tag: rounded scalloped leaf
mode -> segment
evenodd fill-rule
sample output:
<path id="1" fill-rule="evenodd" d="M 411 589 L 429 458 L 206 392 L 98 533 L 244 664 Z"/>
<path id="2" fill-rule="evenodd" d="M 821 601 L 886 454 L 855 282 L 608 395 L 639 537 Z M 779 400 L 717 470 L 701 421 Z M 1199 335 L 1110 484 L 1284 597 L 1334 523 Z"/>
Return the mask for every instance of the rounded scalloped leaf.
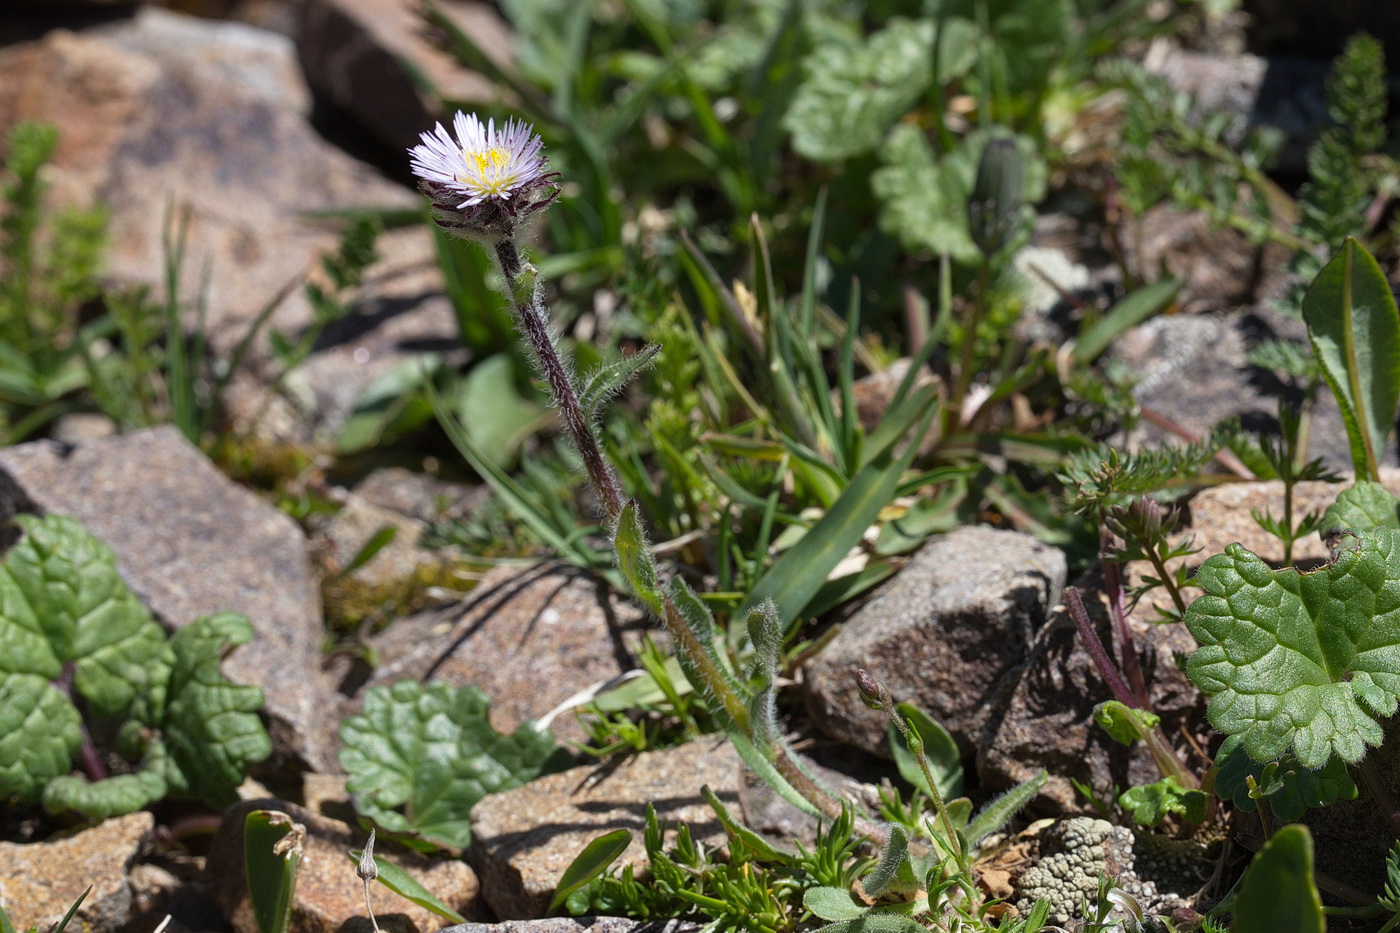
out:
<path id="1" fill-rule="evenodd" d="M 1305 768 L 1321 768 L 1333 754 L 1349 764 L 1362 759 L 1367 745 L 1378 745 L 1383 737 L 1379 720 L 1395 713 L 1400 688 L 1400 531 L 1378 528 L 1365 534 L 1361 546 L 1344 548 L 1333 563 L 1306 575 L 1290 568 L 1277 571 L 1238 543 L 1206 561 L 1195 579 L 1205 592 L 1189 606 L 1184 622 L 1200 645 L 1185 667 L 1191 680 L 1211 698 L 1207 714 L 1213 727 L 1229 735 L 1241 735 L 1248 754 L 1259 762 L 1279 758 L 1291 749 Z"/>
<path id="2" fill-rule="evenodd" d="M 358 810 L 392 831 L 415 833 L 438 844 L 464 849 L 471 841 L 468 813 L 473 805 L 487 794 L 520 786 L 547 768 L 555 748 L 552 733 L 525 722 L 511 735 L 498 734 L 488 723 L 489 700 L 481 690 L 469 685 L 456 690 L 438 681 L 424 686 L 412 681 L 402 681 L 368 690 L 361 715 L 346 718 L 339 732 L 345 747 L 338 756 L 349 777 L 347 787 L 355 797 Z"/>
<path id="3" fill-rule="evenodd" d="M 45 783 L 56 777 L 68 773 L 72 758 L 81 745 L 81 721 L 73 704 L 44 678 L 28 674 L 10 674 L 0 679 L 0 798 L 14 797 L 24 803 L 37 803 Z"/>

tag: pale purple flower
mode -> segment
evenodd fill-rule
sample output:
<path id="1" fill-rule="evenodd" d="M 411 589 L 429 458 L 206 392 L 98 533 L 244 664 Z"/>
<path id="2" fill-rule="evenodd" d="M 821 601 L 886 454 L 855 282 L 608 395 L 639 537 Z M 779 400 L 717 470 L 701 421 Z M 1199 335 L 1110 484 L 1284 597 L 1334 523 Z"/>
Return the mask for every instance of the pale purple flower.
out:
<path id="1" fill-rule="evenodd" d="M 516 191 L 528 188 L 546 176 L 542 142 L 530 126 L 513 119 L 507 121 L 501 130 L 497 132 L 492 119 L 484 125 L 477 117 L 458 111 L 453 122 L 456 139 L 439 123 L 434 131 L 421 134 L 422 144 L 411 149 L 413 172 L 424 180 L 441 184 L 464 198 L 456 208 L 472 207 L 488 199 L 508 200 Z"/>

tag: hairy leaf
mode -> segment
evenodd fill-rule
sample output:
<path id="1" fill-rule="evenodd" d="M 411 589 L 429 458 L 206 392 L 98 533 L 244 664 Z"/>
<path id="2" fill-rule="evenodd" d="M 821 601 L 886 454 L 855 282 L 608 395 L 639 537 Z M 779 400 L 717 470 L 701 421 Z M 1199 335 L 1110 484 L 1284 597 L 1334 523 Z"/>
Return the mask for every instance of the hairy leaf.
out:
<path id="1" fill-rule="evenodd" d="M 1333 755 L 1321 769 L 1304 768 L 1294 755 L 1288 754 L 1273 762 L 1256 762 L 1244 749 L 1242 736 L 1229 736 L 1221 745 L 1215 760 L 1217 769 L 1215 787 L 1216 795 L 1229 800 L 1241 811 L 1252 812 L 1257 808 L 1256 800 L 1252 799 L 1246 777 L 1254 777 L 1257 786 L 1267 794 L 1269 808 L 1280 820 L 1297 821 L 1307 809 L 1323 807 L 1339 801 L 1356 799 L 1359 791 L 1343 762 Z"/>
<path id="2" fill-rule="evenodd" d="M 464 849 L 471 841 L 468 813 L 474 804 L 489 793 L 521 786 L 549 767 L 555 748 L 552 733 L 525 722 L 511 736 L 498 733 L 488 724 L 488 696 L 470 684 L 457 690 L 437 681 L 424 686 L 405 680 L 388 687 L 373 687 L 367 694 L 362 714 L 346 719 L 339 732 L 345 747 L 338 756 L 349 777 L 347 787 L 354 796 L 358 810 L 389 831 L 420 836 L 437 845 Z"/>
<path id="3" fill-rule="evenodd" d="M 1102 702 L 1096 705 L 1093 711 L 1093 717 L 1097 724 L 1116 741 L 1124 745 L 1131 745 L 1136 741 L 1142 740 L 1160 723 L 1160 718 L 1149 711 L 1130 707 L 1118 700 Z"/>
<path id="4" fill-rule="evenodd" d="M 821 886 L 807 889 L 803 896 L 803 907 L 822 920 L 833 921 L 852 920 L 861 916 L 869 909 L 856 903 L 852 897 L 851 892 L 843 888 L 828 886 Z"/>
<path id="5" fill-rule="evenodd" d="M 1206 561 L 1195 579 L 1205 592 L 1188 607 L 1184 622 L 1201 646 L 1186 663 L 1189 678 L 1212 698 L 1207 712 L 1212 726 L 1230 735 L 1242 735 L 1246 750 L 1256 761 L 1274 760 L 1291 749 L 1305 768 L 1321 768 L 1333 754 L 1353 764 L 1383 738 L 1379 720 L 1395 713 L 1400 679 L 1400 531 L 1380 527 L 1366 533 L 1361 546 L 1344 548 L 1333 563 L 1306 575 L 1291 568 L 1276 571 L 1238 543 Z"/>

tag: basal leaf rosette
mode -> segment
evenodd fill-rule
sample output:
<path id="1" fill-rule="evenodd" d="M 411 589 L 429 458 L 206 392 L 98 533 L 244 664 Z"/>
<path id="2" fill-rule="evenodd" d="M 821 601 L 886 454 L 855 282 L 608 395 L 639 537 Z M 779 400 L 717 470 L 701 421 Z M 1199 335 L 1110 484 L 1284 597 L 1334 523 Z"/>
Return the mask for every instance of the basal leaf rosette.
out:
<path id="1" fill-rule="evenodd" d="M 1206 561 L 1195 579 L 1205 592 L 1189 606 L 1184 621 L 1200 646 L 1187 662 L 1187 676 L 1211 698 L 1208 710 L 1210 723 L 1223 733 L 1241 736 L 1247 753 L 1257 761 L 1271 761 L 1291 751 L 1305 768 L 1321 769 L 1332 755 L 1353 764 L 1382 740 L 1381 720 L 1395 713 L 1400 689 L 1400 530 L 1376 528 L 1363 534 L 1360 545 L 1343 548 L 1331 564 L 1307 574 L 1288 567 L 1277 571 L 1238 543 Z"/>

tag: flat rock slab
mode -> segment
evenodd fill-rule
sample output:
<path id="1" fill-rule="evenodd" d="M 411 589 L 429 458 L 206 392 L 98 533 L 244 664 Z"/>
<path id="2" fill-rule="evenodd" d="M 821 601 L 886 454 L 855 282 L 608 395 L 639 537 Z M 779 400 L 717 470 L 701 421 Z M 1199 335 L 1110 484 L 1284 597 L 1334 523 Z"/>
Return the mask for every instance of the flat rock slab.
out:
<path id="1" fill-rule="evenodd" d="M 1004 708 L 1016 672 L 1026 660 L 1026 652 L 1060 596 L 1067 570 L 1063 553 L 1027 535 L 981 527 L 965 527 L 931 539 L 880 594 L 845 621 L 839 634 L 804 668 L 808 702 L 815 725 L 835 738 L 879 754 L 888 754 L 885 714 L 866 708 L 857 692 L 854 673 L 861 668 L 886 684 L 893 699 L 915 703 L 948 729 L 966 755 L 974 748 L 985 726 Z"/>
<path id="2" fill-rule="evenodd" d="M 699 929 L 698 924 L 675 920 L 661 921 L 643 921 L 612 917 L 579 917 L 575 918 L 550 918 L 520 921 L 506 921 L 498 924 L 482 923 L 467 923 L 444 928 L 438 933 L 690 933 Z"/>
<path id="3" fill-rule="evenodd" d="M 366 686 L 389 685 L 406 678 L 422 682 L 439 679 L 455 687 L 473 683 L 492 699 L 491 722 L 498 731 L 511 732 L 525 720 L 539 719 L 579 691 L 636 667 L 632 657 L 646 619 L 640 610 L 611 593 L 604 583 L 577 569 L 556 563 L 524 568 L 503 566 L 491 570 L 461 604 L 399 620 L 372 643 L 382 660 Z M 585 738 L 570 712 L 555 718 L 552 725 L 561 743 Z"/>
<path id="4" fill-rule="evenodd" d="M 227 360 L 267 304 L 280 300 L 267 326 L 297 338 L 315 317 L 300 283 L 340 240 L 336 225 L 307 219 L 312 212 L 355 207 L 415 209 L 422 198 L 326 142 L 310 123 L 311 95 L 298 67 L 295 48 L 285 36 L 236 23 L 220 23 L 147 7 L 129 21 L 77 34 L 58 29 L 40 40 L 0 50 L 0 133 L 21 120 L 38 120 L 59 127 L 59 147 L 45 175 L 52 205 L 102 205 L 110 218 L 105 271 L 111 284 L 164 286 L 167 216 L 188 219 L 182 295 L 193 328 L 196 302 L 205 308 L 204 328 L 214 354 Z M 416 227 L 385 233 L 354 313 L 320 338 L 310 361 L 284 387 L 296 403 L 264 404 L 279 364 L 272 360 L 266 333 L 254 340 L 226 402 L 238 427 L 278 439 L 319 440 L 337 435 L 354 402 L 373 381 L 424 351 L 455 346 L 456 328 L 426 228 Z"/>
<path id="5" fill-rule="evenodd" d="M 237 933 L 260 933 L 249 902 L 244 864 L 243 828 L 248 813 L 260 809 L 282 811 L 306 829 L 288 933 L 370 933 L 372 926 L 364 911 L 364 888 L 346 852 L 363 847 L 366 836 L 359 829 L 282 800 L 270 798 L 240 802 L 225 811 L 220 827 L 210 844 L 206 873 L 214 898 Z M 376 844 L 376 855 L 389 859 L 459 914 L 478 919 L 487 916 L 479 899 L 479 885 L 469 865 L 458 859 L 428 859 L 422 855 Z M 431 933 L 445 924 L 441 917 L 396 894 L 380 883 L 370 886 L 372 908 L 379 925 L 387 933 Z"/>
<path id="6" fill-rule="evenodd" d="M 542 777 L 520 788 L 487 796 L 471 812 L 474 838 L 470 856 L 480 878 L 485 899 L 499 918 L 530 919 L 544 914 L 562 873 L 587 844 L 601 834 L 621 828 L 631 829 L 635 838 L 616 865 L 632 864 L 639 871 L 645 864 L 642 836 L 648 804 L 655 807 L 659 819 L 670 828 L 681 822 L 689 824 L 696 840 L 707 845 L 723 844 L 726 836 L 712 809 L 703 801 L 699 790 L 706 785 L 737 814 L 740 774 L 739 758 L 726 739 L 708 736 L 680 747 L 644 753 L 617 763 L 578 768 Z M 668 831 L 668 846 L 675 837 Z"/>
<path id="7" fill-rule="evenodd" d="M 279 753 L 323 771 L 331 764 L 321 721 L 330 691 L 319 670 L 322 629 L 319 594 L 307 559 L 304 535 L 291 518 L 223 475 L 171 425 L 75 446 L 40 441 L 0 450 L 0 521 L 22 512 L 72 516 L 115 551 L 123 579 L 165 627 L 172 631 L 203 615 L 232 610 L 247 616 L 256 633 L 253 640 L 230 654 L 222 665 L 233 681 L 263 687 L 271 735 Z"/>
<path id="8" fill-rule="evenodd" d="M 463 67 L 452 55 L 437 48 L 429 38 L 422 17 L 400 0 L 308 0 L 297 5 L 298 56 L 310 84 L 392 147 L 402 149 L 418 143 L 420 134 L 444 117 L 441 98 L 457 102 L 495 102 L 501 94 L 494 82 Z M 500 66 L 511 67 L 513 33 L 492 4 L 470 0 L 446 0 L 436 6 Z"/>
<path id="9" fill-rule="evenodd" d="M 58 922 L 90 884 L 94 887 L 75 916 L 72 929 L 83 929 L 98 933 L 111 933 L 127 923 L 132 907 L 132 892 L 126 875 L 154 827 L 154 817 L 148 812 L 140 812 L 107 820 L 97 826 L 54 841 L 24 844 L 0 843 L 0 901 L 16 930 L 48 929 Z"/>

